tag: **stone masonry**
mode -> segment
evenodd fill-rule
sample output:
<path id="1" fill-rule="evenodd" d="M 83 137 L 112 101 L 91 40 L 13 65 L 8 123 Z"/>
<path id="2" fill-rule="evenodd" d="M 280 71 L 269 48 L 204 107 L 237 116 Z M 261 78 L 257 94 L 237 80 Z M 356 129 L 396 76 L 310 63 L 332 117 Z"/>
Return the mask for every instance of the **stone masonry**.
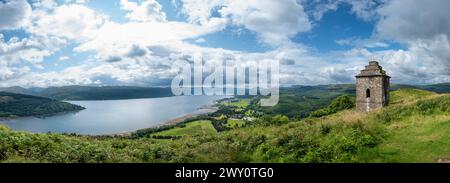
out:
<path id="1" fill-rule="evenodd" d="M 356 110 L 360 112 L 368 112 L 373 110 L 382 108 L 389 104 L 389 92 L 390 78 L 382 68 L 377 61 L 370 61 L 368 65 L 356 76 Z"/>

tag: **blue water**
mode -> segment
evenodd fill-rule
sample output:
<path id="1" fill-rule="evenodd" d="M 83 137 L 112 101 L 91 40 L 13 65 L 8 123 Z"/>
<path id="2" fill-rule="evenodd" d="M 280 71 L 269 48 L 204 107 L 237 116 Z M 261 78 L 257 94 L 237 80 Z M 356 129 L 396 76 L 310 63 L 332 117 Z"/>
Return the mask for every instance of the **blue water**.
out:
<path id="1" fill-rule="evenodd" d="M 13 130 L 34 132 L 39 133 L 53 132 L 60 133 L 71 133 L 95 135 L 108 134 L 113 134 L 127 132 L 159 125 L 169 120 L 189 114 L 207 112 L 207 110 L 200 110 L 201 107 L 212 104 L 216 100 L 223 98 L 218 96 L 176 96 L 172 97 L 143 99 L 119 100 L 89 101 L 67 101 L 84 107 L 87 109 L 78 112 L 66 113 L 44 118 L 31 117 L 14 119 L 0 122 L 8 126 Z"/>

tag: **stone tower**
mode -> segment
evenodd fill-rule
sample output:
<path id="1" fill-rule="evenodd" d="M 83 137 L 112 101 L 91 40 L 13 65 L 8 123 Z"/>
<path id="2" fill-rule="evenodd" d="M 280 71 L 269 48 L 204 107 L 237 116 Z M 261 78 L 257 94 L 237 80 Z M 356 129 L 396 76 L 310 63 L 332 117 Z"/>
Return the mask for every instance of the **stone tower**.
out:
<path id="1" fill-rule="evenodd" d="M 384 107 L 389 103 L 389 92 L 390 78 L 382 68 L 377 61 L 370 61 L 368 65 L 356 76 L 356 110 L 360 112 L 367 112 Z"/>

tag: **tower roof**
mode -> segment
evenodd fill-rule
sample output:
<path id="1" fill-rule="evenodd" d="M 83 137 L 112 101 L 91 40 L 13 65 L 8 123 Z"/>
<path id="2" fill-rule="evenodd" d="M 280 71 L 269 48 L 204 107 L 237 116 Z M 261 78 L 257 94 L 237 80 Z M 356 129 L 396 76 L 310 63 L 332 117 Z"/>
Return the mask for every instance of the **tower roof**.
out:
<path id="1" fill-rule="evenodd" d="M 371 61 L 370 60 L 369 65 L 365 66 L 365 69 L 361 70 L 361 72 L 355 77 L 370 77 L 377 76 L 388 77 L 390 78 L 382 68 L 377 61 Z"/>

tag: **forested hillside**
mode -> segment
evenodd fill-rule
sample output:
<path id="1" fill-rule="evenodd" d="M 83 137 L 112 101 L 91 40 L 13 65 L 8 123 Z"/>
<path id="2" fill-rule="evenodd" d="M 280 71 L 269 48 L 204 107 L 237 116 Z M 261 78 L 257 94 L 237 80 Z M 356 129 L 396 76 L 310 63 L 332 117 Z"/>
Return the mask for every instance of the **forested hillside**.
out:
<path id="1" fill-rule="evenodd" d="M 172 95 L 171 89 L 167 87 L 165 88 L 154 87 L 154 88 L 143 87 L 127 86 L 79 86 L 74 85 L 74 86 L 53 87 L 45 88 L 31 88 L 27 89 L 19 87 L 0 88 L 0 91 L 4 91 L 14 93 L 32 95 L 50 98 L 58 100 L 104 100 L 125 99 L 148 98 L 167 97 Z"/>
<path id="2" fill-rule="evenodd" d="M 64 87 L 55 87 L 47 88 L 37 93 L 37 95 L 60 100 L 98 100 L 121 99 L 146 98 L 167 97 L 172 95 L 170 88 L 150 88 L 140 87 L 118 86 L 105 86 L 101 87 L 79 86 L 68 86 Z"/>
<path id="3" fill-rule="evenodd" d="M 54 114 L 62 112 L 82 110 L 84 108 L 80 106 L 71 104 L 66 102 L 62 102 L 55 100 L 41 97 L 19 94 L 3 92 L 0 92 L 0 117 L 11 117 L 34 116 L 42 116 Z"/>

